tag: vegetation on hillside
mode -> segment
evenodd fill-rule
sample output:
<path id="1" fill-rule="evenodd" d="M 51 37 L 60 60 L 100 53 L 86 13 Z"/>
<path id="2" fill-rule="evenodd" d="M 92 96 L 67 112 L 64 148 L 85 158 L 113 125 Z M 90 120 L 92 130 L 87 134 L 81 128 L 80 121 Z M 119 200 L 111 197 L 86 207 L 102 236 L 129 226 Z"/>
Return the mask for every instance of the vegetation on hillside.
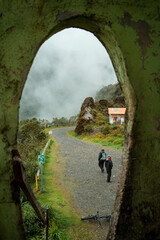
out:
<path id="1" fill-rule="evenodd" d="M 108 108 L 110 107 L 114 107 L 111 103 L 106 100 L 101 100 L 97 102 L 94 102 L 93 98 L 89 97 L 85 99 L 82 105 L 80 114 L 79 115 L 75 131 L 78 135 L 92 133 L 94 133 L 98 131 L 102 132 L 102 129 L 105 128 L 109 127 L 110 123 L 109 124 Z"/>
<path id="2" fill-rule="evenodd" d="M 50 121 L 49 121 L 45 119 L 39 119 L 39 121 L 43 127 L 44 125 L 45 129 L 47 127 L 56 127 L 60 125 L 65 125 L 63 126 L 68 125 L 72 126 L 75 125 L 76 125 L 77 117 L 79 116 L 75 115 L 77 116 L 71 116 L 69 119 L 65 117 L 57 118 L 58 117 L 52 119 L 54 120 Z"/>
<path id="3" fill-rule="evenodd" d="M 76 116 L 72 116 L 68 119 L 64 117 L 58 118 L 53 118 L 53 120 L 51 124 L 51 125 L 66 124 L 71 125 L 75 125 L 77 120 L 77 114 Z"/>
<path id="4" fill-rule="evenodd" d="M 102 127 L 96 128 L 91 125 L 88 125 L 87 124 L 85 133 L 81 135 L 76 134 L 74 130 L 69 131 L 68 134 L 73 137 L 89 142 L 100 144 L 101 146 L 105 146 L 117 149 L 121 149 L 123 148 L 124 130 L 124 125 L 113 125 L 107 124 Z"/>
<path id="5" fill-rule="evenodd" d="M 47 141 L 47 135 L 44 131 L 44 128 L 37 119 L 33 118 L 34 119 L 30 119 L 22 120 L 19 125 L 18 140 L 18 149 L 23 160 L 26 171 L 27 177 L 30 183 L 34 181 L 36 172 L 38 168 L 38 156 L 43 149 Z"/>
<path id="6" fill-rule="evenodd" d="M 97 92 L 95 97 L 95 101 L 100 101 L 98 100 L 104 99 L 108 101 L 110 101 L 114 99 L 114 98 L 122 95 L 122 92 L 119 84 L 118 83 L 116 84 L 111 85 L 113 84 L 111 84 L 107 86 L 105 86 L 98 91 Z"/>
<path id="7" fill-rule="evenodd" d="M 120 86 L 118 83 L 116 84 L 105 86 L 102 88 L 96 93 L 95 99 L 96 103 L 97 101 L 106 100 L 108 101 L 110 106 L 113 107 L 126 107 L 125 99 L 120 87 Z"/>
<path id="8" fill-rule="evenodd" d="M 122 148 L 123 144 L 124 130 L 124 126 L 112 125 L 109 123 L 108 108 L 115 107 L 125 107 L 125 102 L 124 97 L 122 94 L 119 84 L 113 84 L 115 85 L 110 85 L 102 88 L 99 92 L 98 91 L 95 99 L 99 101 L 94 102 L 93 98 L 89 97 L 85 99 L 81 107 L 81 111 L 78 118 L 77 124 L 75 130 L 75 134 L 72 133 L 72 135 L 76 136 L 82 139 L 82 138 L 89 141 L 96 142 L 102 145 L 106 146 L 113 146 L 117 148 Z"/>

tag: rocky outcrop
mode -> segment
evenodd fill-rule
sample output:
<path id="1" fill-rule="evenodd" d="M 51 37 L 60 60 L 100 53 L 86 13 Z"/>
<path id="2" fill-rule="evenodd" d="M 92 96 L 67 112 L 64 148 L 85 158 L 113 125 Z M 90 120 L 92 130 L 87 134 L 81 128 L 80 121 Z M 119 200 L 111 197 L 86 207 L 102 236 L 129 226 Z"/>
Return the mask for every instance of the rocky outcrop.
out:
<path id="1" fill-rule="evenodd" d="M 96 109 L 105 115 L 108 115 L 108 107 L 111 107 L 111 104 L 109 103 L 110 102 L 104 99 L 103 99 L 101 100 L 100 100 L 96 102 L 95 103 Z"/>
<path id="2" fill-rule="evenodd" d="M 117 96 L 117 97 L 113 99 L 113 104 L 119 107 L 126 107 L 125 99 L 124 95 L 120 95 L 122 96 Z"/>
<path id="3" fill-rule="evenodd" d="M 125 101 L 124 96 L 117 96 L 117 97 L 112 100 L 113 101 L 108 101 L 104 99 L 94 102 L 94 99 L 91 97 L 86 98 L 83 103 L 81 107 L 81 111 L 78 118 L 77 125 L 75 129 L 75 132 L 79 135 L 86 133 L 86 126 L 88 125 L 92 125 L 93 131 L 94 133 L 95 131 L 95 126 L 93 125 L 103 125 L 106 120 L 102 120 L 108 116 L 108 108 L 113 107 L 125 107 Z M 100 118 L 102 119 L 98 119 L 98 117 Z"/>
<path id="4" fill-rule="evenodd" d="M 81 107 L 81 111 L 84 111 L 86 107 L 89 108 L 87 107 L 94 108 L 95 106 L 94 99 L 91 97 L 87 97 L 84 101 Z"/>
<path id="5" fill-rule="evenodd" d="M 80 135 L 85 132 L 85 129 L 86 125 L 87 125 L 94 122 L 94 117 L 92 111 L 92 110 L 95 106 L 95 105 L 94 101 L 92 97 L 89 97 L 85 99 L 81 107 L 81 111 L 78 118 L 77 125 L 75 129 L 75 132 L 79 135 Z"/>

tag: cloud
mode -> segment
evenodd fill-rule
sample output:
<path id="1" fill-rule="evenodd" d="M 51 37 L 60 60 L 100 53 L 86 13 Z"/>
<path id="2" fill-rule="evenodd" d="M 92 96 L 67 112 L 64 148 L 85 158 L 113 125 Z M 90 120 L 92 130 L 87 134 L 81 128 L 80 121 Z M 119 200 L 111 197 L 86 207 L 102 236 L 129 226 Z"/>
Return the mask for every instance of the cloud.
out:
<path id="1" fill-rule="evenodd" d="M 32 65 L 22 96 L 20 111 L 20 118 L 27 117 L 27 113 L 30 117 L 45 118 L 50 120 L 54 117 L 69 117 L 78 113 L 80 109 L 81 105 L 85 98 L 90 96 L 94 97 L 97 90 L 107 85 L 116 83 L 117 81 L 113 67 L 109 57 L 104 47 L 95 36 L 91 33 L 80 29 L 70 28 L 57 33 L 44 43 L 39 50 Z M 27 111 L 26 113 L 26 106 L 29 106 Z"/>

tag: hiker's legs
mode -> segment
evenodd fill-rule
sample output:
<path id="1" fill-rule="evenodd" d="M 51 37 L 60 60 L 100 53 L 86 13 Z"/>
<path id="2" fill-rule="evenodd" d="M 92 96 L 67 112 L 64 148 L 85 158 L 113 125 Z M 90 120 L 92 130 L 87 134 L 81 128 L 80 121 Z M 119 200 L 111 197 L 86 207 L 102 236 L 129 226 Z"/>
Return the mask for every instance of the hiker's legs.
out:
<path id="1" fill-rule="evenodd" d="M 99 168 L 100 166 L 102 173 L 104 170 L 104 166 L 103 168 L 104 164 L 104 162 L 105 161 L 101 160 L 99 162 Z"/>
<path id="2" fill-rule="evenodd" d="M 104 171 L 104 164 L 105 160 L 102 160 L 102 167 Z"/>
<path id="3" fill-rule="evenodd" d="M 110 182 L 111 175 L 111 171 L 107 171 L 107 182 Z"/>

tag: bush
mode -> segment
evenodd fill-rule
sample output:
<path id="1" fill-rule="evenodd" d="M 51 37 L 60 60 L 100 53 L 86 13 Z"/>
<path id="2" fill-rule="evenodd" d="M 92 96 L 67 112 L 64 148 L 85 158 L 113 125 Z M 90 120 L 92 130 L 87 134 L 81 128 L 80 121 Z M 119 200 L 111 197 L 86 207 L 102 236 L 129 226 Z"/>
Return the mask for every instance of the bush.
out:
<path id="1" fill-rule="evenodd" d="M 87 125 L 85 129 L 87 133 L 89 133 L 93 132 L 93 126 L 91 125 Z"/>
<path id="2" fill-rule="evenodd" d="M 110 130 L 109 126 L 105 126 L 102 130 L 102 132 L 105 136 L 106 135 L 109 133 L 109 128 Z"/>
<path id="3" fill-rule="evenodd" d="M 43 224 L 36 214 L 29 202 L 27 201 L 28 202 L 24 202 L 22 205 L 23 214 L 23 218 L 25 230 L 27 237 L 30 237 L 36 235 L 42 235 L 44 231 L 45 226 Z"/>
<path id="4" fill-rule="evenodd" d="M 30 182 L 34 182 L 35 178 L 35 175 L 37 171 L 38 165 L 38 155 L 45 145 L 47 140 L 47 136 L 48 135 L 43 132 L 44 127 L 35 118 L 33 119 L 27 119 L 20 122 L 18 136 L 18 149 L 20 153 L 21 157 L 24 162 L 24 165 L 26 169 L 26 174 L 29 181 Z"/>
<path id="5" fill-rule="evenodd" d="M 38 162 L 37 158 L 38 158 L 36 155 L 35 159 L 36 157 L 36 162 L 34 158 L 33 160 L 32 157 L 28 159 L 25 159 L 24 164 L 24 166 L 26 170 L 27 179 L 29 182 L 33 182 L 35 180 L 35 176 L 37 172 L 38 168 Z"/>
<path id="6" fill-rule="evenodd" d="M 109 138 L 108 141 L 109 143 L 113 143 L 114 142 L 114 138 Z"/>
<path id="7" fill-rule="evenodd" d="M 114 140 L 114 144 L 123 146 L 123 138 L 117 138 Z"/>
<path id="8" fill-rule="evenodd" d="M 97 116 L 96 121 L 99 126 L 106 124 L 105 123 L 104 119 L 104 115 L 102 113 L 98 113 Z"/>
<path id="9" fill-rule="evenodd" d="M 98 116 L 97 115 L 97 113 L 96 109 L 93 109 L 92 112 L 94 117 Z"/>
<path id="10" fill-rule="evenodd" d="M 52 227 L 51 225 L 51 228 L 49 232 L 49 240 L 54 240 L 52 239 L 57 240 L 68 240 L 72 239 L 68 237 L 65 231 L 61 230 L 59 230 L 59 229 L 54 223 Z"/>
<path id="11" fill-rule="evenodd" d="M 34 210 L 28 201 L 27 201 L 22 204 L 23 216 L 24 225 L 26 234 L 28 239 L 45 239 L 45 227 L 43 223 L 41 221 L 36 214 Z M 41 208 L 44 213 L 45 213 L 47 208 L 49 209 L 49 222 L 51 225 L 49 228 L 49 239 L 52 240 L 68 240 L 71 239 L 67 236 L 65 231 L 63 230 L 61 230 L 70 226 L 70 222 L 67 221 L 57 210 L 58 209 L 53 209 L 51 206 L 41 205 Z"/>
<path id="12" fill-rule="evenodd" d="M 118 126 L 113 124 L 111 126 L 110 124 L 110 129 L 115 130 L 119 127 Z"/>
<path id="13" fill-rule="evenodd" d="M 99 132 L 95 134 L 93 138 L 94 141 L 99 141 L 104 138 L 104 135 L 100 132 Z"/>
<path id="14" fill-rule="evenodd" d="M 118 135 L 117 132 L 114 132 L 113 135 L 115 137 L 119 136 Z"/>
<path id="15" fill-rule="evenodd" d="M 105 117 L 104 120 L 106 123 L 109 123 L 109 117 Z"/>
<path id="16" fill-rule="evenodd" d="M 123 134 L 117 134 L 118 139 L 119 138 L 123 138 Z"/>

